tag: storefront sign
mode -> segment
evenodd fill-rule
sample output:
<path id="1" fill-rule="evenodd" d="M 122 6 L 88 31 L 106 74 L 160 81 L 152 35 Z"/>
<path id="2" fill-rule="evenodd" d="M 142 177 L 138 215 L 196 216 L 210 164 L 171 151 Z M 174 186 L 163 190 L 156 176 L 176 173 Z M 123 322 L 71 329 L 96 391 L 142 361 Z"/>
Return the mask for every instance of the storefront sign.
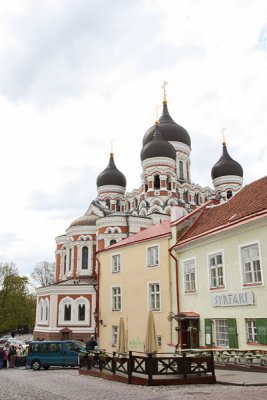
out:
<path id="1" fill-rule="evenodd" d="M 211 295 L 211 305 L 214 307 L 238 306 L 253 305 L 254 305 L 254 295 L 252 291 L 248 291 L 250 292 L 235 293 L 219 295 Z"/>

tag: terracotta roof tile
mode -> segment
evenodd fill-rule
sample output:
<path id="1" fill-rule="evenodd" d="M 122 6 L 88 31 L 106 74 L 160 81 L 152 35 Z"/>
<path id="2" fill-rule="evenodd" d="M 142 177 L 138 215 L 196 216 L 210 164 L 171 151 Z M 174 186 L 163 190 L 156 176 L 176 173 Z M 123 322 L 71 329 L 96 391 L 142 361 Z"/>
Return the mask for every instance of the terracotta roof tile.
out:
<path id="1" fill-rule="evenodd" d="M 200 235 L 205 234 L 214 229 L 219 229 L 225 227 L 225 225 L 239 222 L 243 219 L 252 217 L 256 214 L 265 211 L 267 212 L 267 176 L 262 178 L 247 185 L 235 195 L 226 203 L 210 208 L 205 209 L 200 217 L 187 233 L 183 236 L 182 241 L 188 240 Z M 177 227 L 179 227 L 179 223 Z"/>
<path id="2" fill-rule="evenodd" d="M 157 238 L 169 235 L 171 231 L 170 222 L 170 220 L 166 220 L 164 221 L 159 223 L 141 231 L 127 238 L 122 240 L 104 250 L 109 250 L 115 248 L 133 244 L 140 242 Z"/>

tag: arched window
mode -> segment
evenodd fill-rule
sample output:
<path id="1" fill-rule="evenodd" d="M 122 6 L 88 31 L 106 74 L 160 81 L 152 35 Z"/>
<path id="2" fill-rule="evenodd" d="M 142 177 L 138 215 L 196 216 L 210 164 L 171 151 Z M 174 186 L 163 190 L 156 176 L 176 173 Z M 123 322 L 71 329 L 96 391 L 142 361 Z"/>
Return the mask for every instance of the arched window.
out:
<path id="1" fill-rule="evenodd" d="M 110 241 L 110 246 L 116 243 L 117 243 L 117 241 L 113 239 L 113 240 Z"/>
<path id="2" fill-rule="evenodd" d="M 64 274 L 66 274 L 66 263 L 67 257 L 68 256 L 64 255 Z"/>
<path id="3" fill-rule="evenodd" d="M 145 179 L 144 184 L 144 191 L 147 192 L 148 190 L 148 184 L 147 179 Z"/>
<path id="4" fill-rule="evenodd" d="M 154 178 L 154 188 L 155 190 L 160 189 L 160 177 L 159 175 L 155 175 Z"/>
<path id="5" fill-rule="evenodd" d="M 184 201 L 185 203 L 189 203 L 189 196 L 188 191 L 184 191 L 183 196 Z"/>
<path id="6" fill-rule="evenodd" d="M 64 321 L 71 321 L 71 304 L 65 304 L 64 311 Z"/>
<path id="7" fill-rule="evenodd" d="M 48 321 L 48 307 L 46 304 L 45 309 L 45 320 Z"/>
<path id="8" fill-rule="evenodd" d="M 227 193 L 227 199 L 230 199 L 233 195 L 232 191 L 230 190 L 228 190 Z"/>
<path id="9" fill-rule="evenodd" d="M 131 208 L 130 201 L 127 202 L 128 206 L 128 210 L 129 212 Z"/>
<path id="10" fill-rule="evenodd" d="M 167 176 L 167 190 L 171 191 L 170 190 L 172 189 L 171 184 L 171 177 L 169 176 Z"/>
<path id="11" fill-rule="evenodd" d="M 78 309 L 78 321 L 85 321 L 85 304 L 79 304 Z"/>
<path id="12" fill-rule="evenodd" d="M 120 211 L 120 200 L 116 200 L 116 211 Z"/>
<path id="13" fill-rule="evenodd" d="M 110 199 L 107 199 L 106 201 L 106 205 L 109 210 L 110 208 Z"/>
<path id="14" fill-rule="evenodd" d="M 86 246 L 85 245 L 82 249 L 82 269 L 88 269 L 88 247 Z"/>
<path id="15" fill-rule="evenodd" d="M 183 168 L 183 162 L 181 161 L 179 161 L 179 175 L 180 179 L 184 179 Z"/>
<path id="16" fill-rule="evenodd" d="M 69 252 L 69 272 L 71 269 L 71 261 L 72 253 L 72 249 L 70 249 Z"/>
<path id="17" fill-rule="evenodd" d="M 43 307 L 41 304 L 41 309 L 40 318 L 41 322 L 43 319 Z"/>
<path id="18" fill-rule="evenodd" d="M 195 204 L 198 205 L 200 204 L 199 199 L 199 193 L 195 193 L 194 198 Z"/>

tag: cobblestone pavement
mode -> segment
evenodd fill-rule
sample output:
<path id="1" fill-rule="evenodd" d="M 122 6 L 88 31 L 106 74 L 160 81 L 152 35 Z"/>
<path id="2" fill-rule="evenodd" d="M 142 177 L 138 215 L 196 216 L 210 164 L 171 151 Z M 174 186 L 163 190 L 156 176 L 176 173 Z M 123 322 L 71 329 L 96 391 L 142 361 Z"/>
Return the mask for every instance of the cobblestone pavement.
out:
<path id="1" fill-rule="evenodd" d="M 7 400 L 105 400 L 191 400 L 193 399 L 204 400 L 214 399 L 219 400 L 236 400 L 242 398 L 242 400 L 262 400 L 267 398 L 267 386 L 252 387 L 232 386 L 216 384 L 214 385 L 193 385 L 152 387 L 131 385 L 116 382 L 108 381 L 93 377 L 85 376 L 80 376 L 77 369 L 55 369 L 35 371 L 22 368 L 15 368 L 17 369 L 0 370 L 0 399 Z"/>

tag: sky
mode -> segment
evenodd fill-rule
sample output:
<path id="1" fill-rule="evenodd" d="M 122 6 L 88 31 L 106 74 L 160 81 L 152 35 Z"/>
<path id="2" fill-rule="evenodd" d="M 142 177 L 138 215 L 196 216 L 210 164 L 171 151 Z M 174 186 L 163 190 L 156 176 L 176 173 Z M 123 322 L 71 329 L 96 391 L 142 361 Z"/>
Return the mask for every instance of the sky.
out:
<path id="1" fill-rule="evenodd" d="M 162 82 L 166 79 L 169 111 L 174 120 L 189 132 L 192 144 L 191 161 L 191 174 L 193 182 L 212 187 L 211 169 L 221 156 L 222 148 L 221 128 L 226 128 L 225 135 L 230 155 L 244 168 L 244 185 L 267 174 L 267 0 L 26 0 L 0 0 L 0 132 L 1 138 L 0 261 L 15 263 L 21 275 L 29 275 L 37 263 L 45 260 L 54 262 L 55 237 L 62 234 L 73 220 L 85 213 L 91 201 L 97 197 L 96 177 L 107 166 L 112 139 L 116 165 L 127 177 L 127 192 L 139 187 L 141 171 L 140 154 L 144 133 L 156 120 L 156 107 L 162 104 Z"/>

